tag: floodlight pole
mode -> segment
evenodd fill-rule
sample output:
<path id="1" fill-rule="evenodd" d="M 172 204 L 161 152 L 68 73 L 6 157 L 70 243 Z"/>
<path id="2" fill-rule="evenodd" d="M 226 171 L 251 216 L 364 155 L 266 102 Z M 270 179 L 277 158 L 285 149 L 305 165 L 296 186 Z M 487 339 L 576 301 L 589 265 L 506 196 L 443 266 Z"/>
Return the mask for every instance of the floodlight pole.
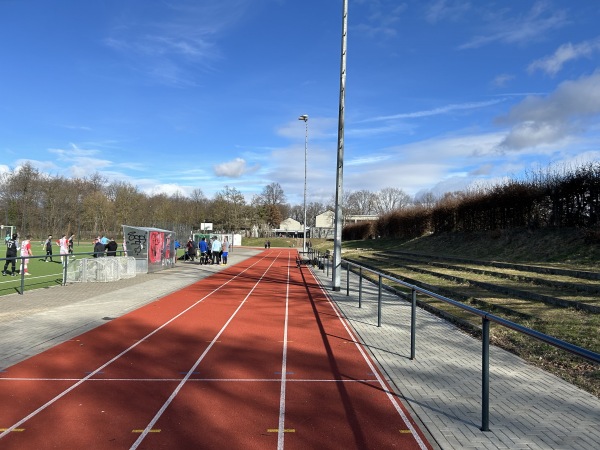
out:
<path id="1" fill-rule="evenodd" d="M 307 181 L 307 153 L 308 131 L 308 115 L 304 114 L 297 119 L 305 121 L 305 138 L 304 161 L 304 196 L 303 211 L 304 219 L 303 228 L 304 226 L 303 235 L 303 253 L 307 252 L 306 251 L 306 232 L 307 210 L 306 203 Z"/>
<path id="2" fill-rule="evenodd" d="M 332 278 L 333 291 L 340 291 L 341 277 L 341 249 L 342 227 L 342 211 L 341 206 L 343 191 L 343 165 L 344 143 L 345 92 L 346 76 L 347 31 L 348 0 L 343 0 L 342 42 L 341 47 L 340 93 L 339 100 L 338 139 L 336 180 L 335 205 L 334 247 L 333 257 Z"/>

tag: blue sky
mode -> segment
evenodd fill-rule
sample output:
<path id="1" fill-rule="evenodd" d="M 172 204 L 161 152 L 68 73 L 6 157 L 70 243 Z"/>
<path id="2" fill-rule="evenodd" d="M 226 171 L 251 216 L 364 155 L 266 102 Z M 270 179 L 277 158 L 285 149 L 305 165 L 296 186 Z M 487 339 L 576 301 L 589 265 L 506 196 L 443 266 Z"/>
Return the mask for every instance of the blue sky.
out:
<path id="1" fill-rule="evenodd" d="M 147 193 L 188 194 L 199 187 L 209 198 L 226 186 L 237 188 L 249 200 L 269 183 L 280 183 L 290 204 L 302 204 L 304 176 L 304 123 L 297 118 L 308 113 L 308 201 L 329 201 L 335 189 L 340 68 L 342 0 L 100 0 L 0 0 L 0 172 L 16 169 L 27 161 L 51 176 L 82 177 L 98 171 L 110 181 L 127 181 Z M 567 167 L 600 159 L 600 2 L 593 0 L 483 0 L 349 0 L 344 165 L 344 189 L 377 191 L 387 187 L 400 188 L 411 196 L 430 191 L 438 195 L 554 167 Z"/>

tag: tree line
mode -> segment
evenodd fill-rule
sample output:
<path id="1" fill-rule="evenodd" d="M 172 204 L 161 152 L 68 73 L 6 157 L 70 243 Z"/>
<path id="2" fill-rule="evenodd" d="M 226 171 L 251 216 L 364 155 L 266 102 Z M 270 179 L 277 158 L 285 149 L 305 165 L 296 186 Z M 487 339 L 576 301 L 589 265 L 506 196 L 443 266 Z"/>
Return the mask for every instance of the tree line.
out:
<path id="1" fill-rule="evenodd" d="M 518 228 L 559 228 L 574 227 L 583 228 L 590 232 L 596 232 L 600 226 L 600 162 L 592 162 L 576 167 L 565 167 L 526 174 L 524 180 L 508 180 L 492 186 L 482 186 L 464 191 L 448 193 L 437 200 L 428 195 L 423 200 L 381 216 L 371 223 L 351 225 L 344 228 L 343 239 L 352 240 L 373 237 L 414 238 L 429 233 L 488 231 Z"/>
<path id="2" fill-rule="evenodd" d="M 140 191 L 135 185 L 120 181 L 109 181 L 98 172 L 84 178 L 69 178 L 44 174 L 28 163 L 16 169 L 0 175 L 0 222 L 15 226 L 21 235 L 28 234 L 40 239 L 48 234 L 74 233 L 81 239 L 90 239 L 99 234 L 111 235 L 116 238 L 120 236 L 123 224 L 174 230 L 179 238 L 185 239 L 191 231 L 200 229 L 202 223 L 212 223 L 215 231 L 245 233 L 255 227 L 261 236 L 266 236 L 286 218 L 290 217 L 304 223 L 304 206 L 288 204 L 283 188 L 276 182 L 265 186 L 260 194 L 247 201 L 243 194 L 234 187 L 226 186 L 211 198 L 206 197 L 201 189 L 194 189 L 189 196 L 178 193 L 172 195 L 160 194 L 150 195 Z M 400 189 L 387 188 L 375 193 L 363 190 L 345 193 L 342 199 L 344 214 L 384 214 L 405 206 L 410 202 L 410 197 Z M 312 201 L 307 204 L 307 226 L 313 227 L 317 215 L 329 209 L 333 210 L 334 198 L 332 194 L 331 201 L 325 203 Z"/>

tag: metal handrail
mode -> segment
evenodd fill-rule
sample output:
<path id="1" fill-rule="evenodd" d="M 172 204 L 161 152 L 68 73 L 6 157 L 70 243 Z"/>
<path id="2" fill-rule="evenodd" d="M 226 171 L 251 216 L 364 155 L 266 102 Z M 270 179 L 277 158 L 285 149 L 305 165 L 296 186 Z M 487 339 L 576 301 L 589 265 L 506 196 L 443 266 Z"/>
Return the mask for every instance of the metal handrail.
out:
<path id="1" fill-rule="evenodd" d="M 482 318 L 482 420 L 481 431 L 489 431 L 489 389 L 490 385 L 489 374 L 489 350 L 490 342 L 489 331 L 491 322 L 513 330 L 588 360 L 600 365 L 600 354 L 518 324 L 495 315 L 470 306 L 386 274 L 354 262 L 342 259 L 342 265 L 346 265 L 347 274 L 346 279 L 346 293 L 348 297 L 350 290 L 350 268 L 354 267 L 358 269 L 359 282 L 358 293 L 359 308 L 362 304 L 362 281 L 364 277 L 363 270 L 378 276 L 377 327 L 381 327 L 382 311 L 382 301 L 383 279 L 396 283 L 411 290 L 411 360 L 415 359 L 417 293 L 423 294 L 451 305 L 478 316 Z M 318 260 L 323 259 L 329 273 L 329 260 L 328 255 L 323 255 L 317 252 L 314 257 Z"/>

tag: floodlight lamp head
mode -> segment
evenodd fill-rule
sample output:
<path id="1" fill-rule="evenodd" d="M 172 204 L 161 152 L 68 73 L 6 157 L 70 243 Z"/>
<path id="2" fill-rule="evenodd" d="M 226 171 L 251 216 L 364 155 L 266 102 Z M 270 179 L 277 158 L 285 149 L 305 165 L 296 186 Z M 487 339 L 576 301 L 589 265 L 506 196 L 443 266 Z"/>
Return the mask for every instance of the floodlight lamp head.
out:
<path id="1" fill-rule="evenodd" d="M 305 115 L 301 115 L 298 119 L 298 120 L 302 120 L 306 122 L 307 122 L 308 118 L 308 115 L 304 114 Z"/>

